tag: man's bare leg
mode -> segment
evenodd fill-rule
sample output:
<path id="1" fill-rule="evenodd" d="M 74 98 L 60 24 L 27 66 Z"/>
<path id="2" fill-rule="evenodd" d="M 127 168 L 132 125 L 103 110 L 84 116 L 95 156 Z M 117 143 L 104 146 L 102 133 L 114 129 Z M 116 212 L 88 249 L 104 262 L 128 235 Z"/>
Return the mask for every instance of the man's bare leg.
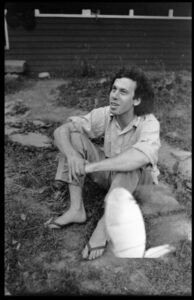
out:
<path id="1" fill-rule="evenodd" d="M 70 206 L 69 210 L 56 219 L 55 218 L 55 223 L 63 226 L 64 225 L 66 225 L 70 223 L 82 223 L 86 221 L 86 214 L 83 202 L 82 195 L 82 190 L 81 186 L 70 184 L 69 183 L 70 201 Z M 47 226 L 52 229 L 53 228 L 59 228 L 57 225 L 50 223 L 50 225 L 48 220 L 45 224 Z"/>
<path id="2" fill-rule="evenodd" d="M 100 220 L 99 220 L 97 225 L 91 237 L 90 236 L 89 244 L 91 248 L 91 252 L 87 244 L 86 245 L 82 252 L 82 256 L 85 260 L 86 258 L 90 260 L 91 260 L 96 258 L 102 255 L 105 249 L 106 243 L 108 241 L 108 237 L 105 229 L 104 216 L 104 214 Z M 102 249 L 95 249 L 95 247 L 102 247 Z"/>

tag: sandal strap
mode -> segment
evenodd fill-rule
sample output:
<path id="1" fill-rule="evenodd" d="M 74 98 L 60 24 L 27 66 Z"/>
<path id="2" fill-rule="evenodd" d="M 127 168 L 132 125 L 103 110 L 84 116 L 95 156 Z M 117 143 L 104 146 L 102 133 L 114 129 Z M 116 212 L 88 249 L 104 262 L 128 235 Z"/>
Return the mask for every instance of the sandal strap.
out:
<path id="1" fill-rule="evenodd" d="M 52 187 L 55 191 L 59 190 L 57 191 L 64 189 L 66 185 L 66 182 L 65 182 L 61 180 L 55 180 L 52 185 Z"/>
<path id="2" fill-rule="evenodd" d="M 90 255 L 91 251 L 102 249 L 106 249 L 105 248 L 107 245 L 107 240 L 104 245 L 93 247 L 92 248 L 89 242 L 87 242 L 87 245 L 89 252 Z"/>

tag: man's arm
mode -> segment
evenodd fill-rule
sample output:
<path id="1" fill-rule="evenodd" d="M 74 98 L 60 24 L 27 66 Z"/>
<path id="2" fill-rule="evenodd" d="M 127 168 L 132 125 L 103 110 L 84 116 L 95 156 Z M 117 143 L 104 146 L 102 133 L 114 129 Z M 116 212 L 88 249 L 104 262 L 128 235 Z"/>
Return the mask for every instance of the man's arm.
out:
<path id="1" fill-rule="evenodd" d="M 109 107 L 103 107 L 101 108 L 93 109 L 91 112 L 84 116 L 77 117 L 79 116 L 70 117 L 69 120 L 72 121 L 61 126 L 55 130 L 54 135 L 55 139 L 55 143 L 59 150 L 63 154 L 67 157 L 67 161 L 69 169 L 69 175 L 71 179 L 73 177 L 77 179 L 77 176 L 85 174 L 85 161 L 81 155 L 74 149 L 71 143 L 71 132 L 76 130 L 84 133 L 90 138 L 95 138 L 100 136 L 105 133 L 105 128 L 106 118 L 108 113 Z"/>
<path id="2" fill-rule="evenodd" d="M 142 152 L 136 149 L 132 148 L 131 148 L 114 157 L 103 160 L 99 162 L 85 164 L 85 172 L 88 173 L 100 171 L 118 171 L 123 172 L 132 171 L 137 169 L 149 163 L 149 160 L 147 156 Z"/>
<path id="3" fill-rule="evenodd" d="M 66 156 L 69 170 L 69 179 L 71 182 L 74 177 L 77 181 L 78 179 L 77 175 L 81 175 L 85 174 L 85 162 L 83 158 L 81 156 L 73 147 L 71 143 L 70 133 L 73 130 L 71 121 L 57 128 L 54 132 L 55 144 L 58 148 L 60 152 Z"/>

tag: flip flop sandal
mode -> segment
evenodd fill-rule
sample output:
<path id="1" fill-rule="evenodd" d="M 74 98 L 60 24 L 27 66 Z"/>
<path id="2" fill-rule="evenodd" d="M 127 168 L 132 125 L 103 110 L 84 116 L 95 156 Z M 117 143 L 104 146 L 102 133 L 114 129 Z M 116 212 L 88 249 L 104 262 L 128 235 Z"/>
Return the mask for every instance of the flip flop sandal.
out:
<path id="1" fill-rule="evenodd" d="M 72 222 L 67 224 L 60 224 L 55 221 L 59 216 L 56 218 L 57 217 L 53 217 L 46 222 L 44 224 L 45 227 L 50 229 L 59 229 L 66 228 L 74 224 L 79 224 L 81 225 L 86 223 L 86 221 L 81 223 L 76 222 Z M 50 228 L 50 224 L 52 226 L 52 225 L 57 226 L 53 228 L 53 227 Z"/>
<path id="2" fill-rule="evenodd" d="M 65 182 L 61 180 L 55 180 L 51 186 L 51 187 L 53 190 L 54 191 L 59 191 L 63 190 L 66 186 L 66 182 Z"/>
<path id="3" fill-rule="evenodd" d="M 89 256 L 90 255 L 92 251 L 97 250 L 101 250 L 99 249 L 105 250 L 106 247 L 108 243 L 106 240 L 106 243 L 103 245 L 95 247 L 91 247 L 90 243 L 88 241 L 86 245 L 88 248 L 88 258 Z M 84 259 L 88 260 L 90 259 L 86 258 Z M 101 255 L 105 252 L 103 251 Z M 98 255 L 98 257 L 92 259 L 95 259 L 99 257 Z"/>

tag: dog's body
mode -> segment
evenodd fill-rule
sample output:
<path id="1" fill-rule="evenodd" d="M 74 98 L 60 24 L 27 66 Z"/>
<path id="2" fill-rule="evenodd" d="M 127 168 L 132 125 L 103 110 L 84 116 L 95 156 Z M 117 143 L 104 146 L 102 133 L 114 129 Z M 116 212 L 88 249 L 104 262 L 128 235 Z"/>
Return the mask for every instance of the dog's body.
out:
<path id="1" fill-rule="evenodd" d="M 129 191 L 123 188 L 116 188 L 106 197 L 105 218 L 105 223 L 107 232 L 113 245 L 113 251 L 116 256 L 121 257 L 136 257 L 155 258 L 160 257 L 166 254 L 175 250 L 175 246 L 169 242 L 146 250 L 146 233 L 144 221 L 141 211 L 139 206 L 132 195 Z"/>

